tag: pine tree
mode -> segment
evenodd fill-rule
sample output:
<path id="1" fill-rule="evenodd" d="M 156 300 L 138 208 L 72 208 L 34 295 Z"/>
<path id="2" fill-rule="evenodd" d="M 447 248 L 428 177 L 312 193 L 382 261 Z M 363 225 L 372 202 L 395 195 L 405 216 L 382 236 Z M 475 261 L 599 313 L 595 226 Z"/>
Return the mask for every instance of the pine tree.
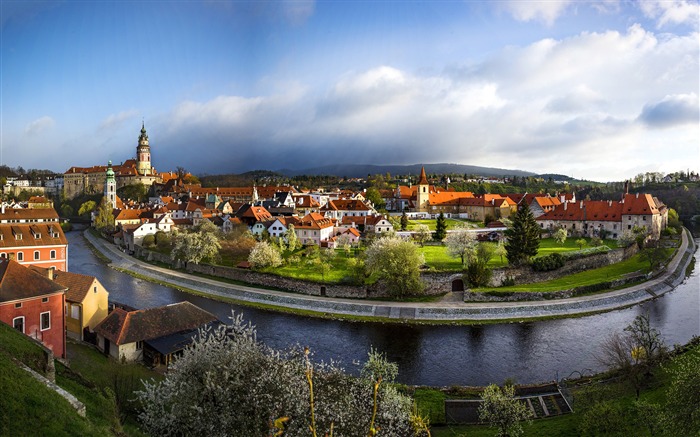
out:
<path id="1" fill-rule="evenodd" d="M 442 212 L 438 216 L 436 223 L 436 229 L 433 235 L 434 240 L 441 242 L 446 237 L 447 233 L 447 226 L 445 218 Z"/>
<path id="2" fill-rule="evenodd" d="M 540 229 L 528 205 L 526 204 L 520 208 L 512 218 L 512 225 L 505 231 L 506 241 L 505 246 L 508 260 L 511 265 L 520 265 L 525 264 L 533 257 L 537 255 L 540 241 Z"/>
<path id="3" fill-rule="evenodd" d="M 403 213 L 400 220 L 401 230 L 404 231 L 407 229 L 408 225 L 408 218 L 406 213 L 404 211 Z"/>

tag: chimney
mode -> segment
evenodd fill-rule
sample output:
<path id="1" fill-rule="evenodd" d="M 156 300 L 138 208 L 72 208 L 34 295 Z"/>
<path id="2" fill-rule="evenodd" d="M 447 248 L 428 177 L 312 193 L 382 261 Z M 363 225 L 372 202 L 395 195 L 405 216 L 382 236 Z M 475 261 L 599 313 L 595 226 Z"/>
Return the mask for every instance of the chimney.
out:
<path id="1" fill-rule="evenodd" d="M 580 202 L 580 208 L 583 208 L 584 206 L 584 202 L 582 199 Z"/>
<path id="2" fill-rule="evenodd" d="M 54 280 L 55 272 L 55 268 L 53 267 L 51 267 L 47 269 L 47 278 L 53 281 Z"/>
<path id="3" fill-rule="evenodd" d="M 565 212 L 567 210 L 568 202 L 564 202 L 564 208 Z"/>
<path id="4" fill-rule="evenodd" d="M 639 192 L 636 193 L 636 197 L 638 200 L 639 196 Z"/>

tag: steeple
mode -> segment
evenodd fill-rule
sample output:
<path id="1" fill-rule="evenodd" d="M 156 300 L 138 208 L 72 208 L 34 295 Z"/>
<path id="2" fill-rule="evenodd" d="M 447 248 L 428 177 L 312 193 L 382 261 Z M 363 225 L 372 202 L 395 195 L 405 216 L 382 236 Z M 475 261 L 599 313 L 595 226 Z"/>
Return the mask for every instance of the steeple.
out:
<path id="1" fill-rule="evenodd" d="M 419 180 L 418 185 L 429 185 L 425 171 L 424 166 L 422 166 Z"/>
<path id="2" fill-rule="evenodd" d="M 106 175 L 105 186 L 104 191 L 104 195 L 110 203 L 112 209 L 116 209 L 116 185 L 115 174 L 112 168 L 112 163 L 110 159 L 107 166 Z"/>
<path id="3" fill-rule="evenodd" d="M 151 153 L 148 136 L 145 128 L 145 124 L 142 120 L 142 126 L 138 140 L 137 151 L 137 171 L 140 175 L 145 176 L 152 174 L 151 159 Z"/>

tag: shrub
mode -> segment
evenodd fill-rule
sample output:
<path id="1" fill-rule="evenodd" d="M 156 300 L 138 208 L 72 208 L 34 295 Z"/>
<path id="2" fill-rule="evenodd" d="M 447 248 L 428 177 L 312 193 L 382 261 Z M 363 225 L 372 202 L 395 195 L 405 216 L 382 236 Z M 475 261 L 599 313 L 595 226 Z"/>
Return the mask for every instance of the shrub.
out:
<path id="1" fill-rule="evenodd" d="M 506 276 L 502 281 L 501 285 L 502 287 L 513 286 L 515 285 L 515 278 L 514 278 L 510 276 Z"/>
<path id="2" fill-rule="evenodd" d="M 256 269 L 268 267 L 276 267 L 281 265 L 282 261 L 279 249 L 267 242 L 263 241 L 256 244 L 250 254 L 248 260 L 251 265 Z"/>
<path id="3" fill-rule="evenodd" d="M 565 265 L 566 259 L 559 253 L 551 253 L 553 254 L 533 259 L 532 266 L 535 271 L 550 271 L 555 270 L 560 268 Z"/>

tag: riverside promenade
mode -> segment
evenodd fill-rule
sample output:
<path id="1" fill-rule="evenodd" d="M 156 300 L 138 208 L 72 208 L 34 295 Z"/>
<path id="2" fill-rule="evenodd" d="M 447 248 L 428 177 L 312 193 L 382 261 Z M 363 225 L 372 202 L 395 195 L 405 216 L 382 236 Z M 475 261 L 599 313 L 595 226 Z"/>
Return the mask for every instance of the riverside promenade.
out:
<path id="1" fill-rule="evenodd" d="M 556 300 L 517 302 L 464 302 L 460 300 L 447 298 L 434 302 L 390 302 L 371 300 L 347 299 L 313 296 L 226 283 L 148 264 L 126 254 L 113 245 L 93 235 L 87 230 L 82 234 L 98 251 L 111 260 L 110 267 L 133 273 L 169 286 L 191 290 L 210 297 L 229 299 L 241 304 L 262 305 L 276 307 L 282 311 L 286 309 L 310 311 L 325 317 L 334 316 L 351 316 L 411 322 L 430 322 L 487 321 L 569 316 L 607 311 L 630 306 L 658 297 L 672 290 L 685 279 L 685 271 L 695 252 L 695 244 L 686 231 L 682 232 L 681 246 L 662 274 L 651 280 L 631 287 L 599 294 Z"/>

